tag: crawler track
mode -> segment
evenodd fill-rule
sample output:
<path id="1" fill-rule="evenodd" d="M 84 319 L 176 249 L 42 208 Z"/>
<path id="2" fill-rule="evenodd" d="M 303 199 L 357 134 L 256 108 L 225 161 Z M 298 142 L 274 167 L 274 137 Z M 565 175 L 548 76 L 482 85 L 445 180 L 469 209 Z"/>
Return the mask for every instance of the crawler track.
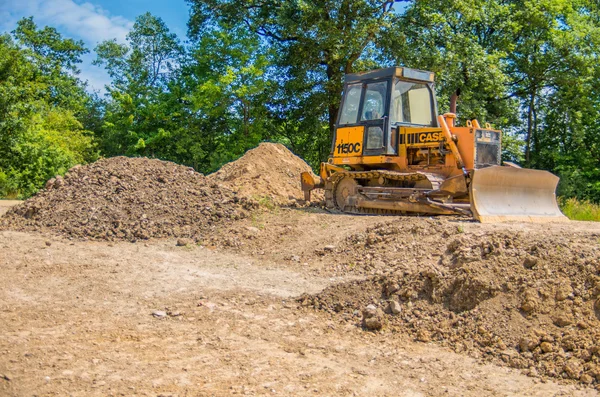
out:
<path id="1" fill-rule="evenodd" d="M 420 172 L 406 173 L 382 170 L 377 171 L 356 171 L 338 172 L 332 175 L 325 183 L 325 196 L 327 208 L 334 209 L 347 213 L 356 214 L 395 215 L 405 215 L 410 214 L 415 215 L 438 214 L 465 214 L 469 210 L 454 209 L 442 203 L 433 202 L 427 197 L 427 193 L 438 188 L 444 179 L 436 174 Z M 384 206 L 389 203 L 390 208 L 369 208 L 357 205 L 349 205 L 339 206 L 339 193 L 337 189 L 339 183 L 347 177 L 356 181 L 360 189 L 376 189 L 382 195 L 387 195 L 388 200 L 376 200 L 380 205 Z M 421 188 L 401 188 L 387 187 L 381 184 L 382 180 L 405 182 L 409 185 L 422 181 L 428 181 L 431 187 L 425 189 Z M 366 187 L 357 180 L 380 181 L 378 186 Z M 407 210 L 400 210 L 391 208 L 400 201 Z M 398 196 L 398 190 L 406 190 L 405 197 Z M 351 201 L 356 203 L 358 196 L 367 197 L 357 193 L 355 199 Z M 413 194 L 409 194 L 412 189 Z"/>

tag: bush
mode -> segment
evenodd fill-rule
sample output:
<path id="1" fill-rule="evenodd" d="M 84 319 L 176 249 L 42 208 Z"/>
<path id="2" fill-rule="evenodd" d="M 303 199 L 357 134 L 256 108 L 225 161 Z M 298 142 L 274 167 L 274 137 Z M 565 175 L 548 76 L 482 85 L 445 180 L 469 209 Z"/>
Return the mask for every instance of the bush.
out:
<path id="1" fill-rule="evenodd" d="M 93 161 L 98 157 L 91 138 L 71 112 L 51 109 L 43 109 L 43 114 L 36 114 L 24 121 L 25 129 L 13 131 L 14 138 L 10 145 L 0 147 L 3 157 L 0 161 L 0 168 L 4 168 L 0 178 L 0 197 L 26 199 L 42 188 L 47 180 L 57 175 L 62 175 L 75 165 Z"/>
<path id="2" fill-rule="evenodd" d="M 562 198 L 559 201 L 559 205 L 563 213 L 571 220 L 588 221 L 600 221 L 600 205 L 591 202 L 586 200 L 581 201 L 575 198 L 570 198 L 566 199 Z"/>

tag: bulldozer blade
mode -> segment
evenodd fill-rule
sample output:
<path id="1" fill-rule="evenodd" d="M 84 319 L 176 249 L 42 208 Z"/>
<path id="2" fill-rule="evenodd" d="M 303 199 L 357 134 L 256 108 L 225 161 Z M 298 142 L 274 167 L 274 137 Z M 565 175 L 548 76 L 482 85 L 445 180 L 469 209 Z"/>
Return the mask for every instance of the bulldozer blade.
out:
<path id="1" fill-rule="evenodd" d="M 551 173 L 546 171 L 499 166 L 493 166 L 485 168 L 474 170 L 470 188 L 471 209 L 475 219 L 483 223 L 516 221 L 521 222 L 559 222 L 568 221 L 567 217 L 562 214 L 558 206 L 555 193 L 559 178 Z"/>

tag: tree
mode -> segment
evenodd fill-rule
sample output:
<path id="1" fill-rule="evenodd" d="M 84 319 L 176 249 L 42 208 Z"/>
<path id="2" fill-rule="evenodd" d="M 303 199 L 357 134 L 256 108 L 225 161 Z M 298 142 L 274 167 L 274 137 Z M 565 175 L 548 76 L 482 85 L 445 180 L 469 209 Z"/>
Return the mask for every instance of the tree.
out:
<path id="1" fill-rule="evenodd" d="M 230 0 L 190 0 L 191 14 L 188 26 L 192 38 L 198 38 L 210 32 L 215 25 L 246 28 L 272 48 L 276 56 L 273 61 L 278 70 L 272 77 L 279 85 L 279 92 L 271 101 L 274 117 L 279 120 L 280 133 L 288 138 L 298 152 L 314 164 L 325 158 L 329 151 L 331 134 L 338 112 L 344 74 L 368 69 L 379 65 L 379 61 L 367 56 L 372 48 L 384 39 L 383 32 L 391 29 L 397 15 L 393 11 L 394 1 L 359 0 L 337 1 L 311 1 L 294 2 L 276 0 L 241 2 Z"/>
<path id="2" fill-rule="evenodd" d="M 89 131 L 85 131 L 77 116 L 85 106 L 86 96 L 83 84 L 77 77 L 76 65 L 79 61 L 79 56 L 86 51 L 79 43 L 64 39 L 52 28 L 38 29 L 31 17 L 20 21 L 14 33 L 16 42 L 7 35 L 0 36 L 0 196 L 27 197 L 36 192 L 50 177 L 64 173 L 75 164 L 93 160 L 96 156 Z"/>
<path id="3" fill-rule="evenodd" d="M 39 90 L 37 95 L 43 95 L 45 100 L 56 106 L 63 106 L 76 111 L 82 111 L 87 94 L 84 89 L 84 85 L 78 78 L 79 70 L 77 66 L 81 61 L 81 56 L 89 52 L 84 46 L 83 42 L 63 38 L 54 27 L 44 27 L 39 30 L 32 17 L 20 19 L 13 34 L 23 54 L 35 67 L 37 71 L 35 75 L 36 80 L 45 86 L 45 90 Z"/>
<path id="4" fill-rule="evenodd" d="M 101 151 L 107 155 L 146 155 L 164 158 L 167 150 L 162 144 L 178 127 L 179 112 L 177 98 L 172 98 L 171 85 L 177 80 L 184 51 L 176 36 L 170 32 L 162 20 L 146 12 L 137 18 L 132 30 L 127 36 L 127 44 L 120 44 L 114 40 L 104 41 L 96 47 L 97 58 L 93 63 L 105 67 L 113 82 L 107 87 L 109 99 L 105 105 L 104 124 L 99 139 Z"/>
<path id="5" fill-rule="evenodd" d="M 428 70 L 435 72 L 439 107 L 441 113 L 448 111 L 450 99 L 453 95 L 458 95 L 458 116 L 461 121 L 477 118 L 481 121 L 491 122 L 498 127 L 510 127 L 518 121 L 513 115 L 516 110 L 516 102 L 508 100 L 508 78 L 503 69 L 503 60 L 512 49 L 511 37 L 514 29 L 510 17 L 514 7 L 506 2 L 491 0 L 430 0 L 413 2 L 399 18 L 399 22 L 386 34 L 399 36 L 402 38 L 394 41 L 386 40 L 381 44 L 386 56 L 394 60 L 396 64 Z"/>
<path id="6" fill-rule="evenodd" d="M 275 135 L 268 105 L 274 92 L 271 61 L 273 55 L 259 39 L 242 27 L 233 27 L 215 26 L 210 33 L 198 38 L 191 48 L 191 59 L 185 71 L 186 83 L 190 93 L 189 98 L 192 113 L 196 115 L 194 123 L 205 149 L 201 167 L 205 172 L 213 172 L 226 162 L 236 159 L 246 151 L 266 139 L 274 139 Z"/>

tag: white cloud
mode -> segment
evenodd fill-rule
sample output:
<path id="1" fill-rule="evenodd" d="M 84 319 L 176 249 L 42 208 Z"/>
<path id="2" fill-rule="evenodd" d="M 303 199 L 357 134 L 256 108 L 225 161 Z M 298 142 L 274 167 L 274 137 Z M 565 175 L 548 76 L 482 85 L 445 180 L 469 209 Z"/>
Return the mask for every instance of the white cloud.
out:
<path id="1" fill-rule="evenodd" d="M 133 26 L 133 22 L 121 16 L 113 16 L 101 7 L 88 2 L 77 2 L 73 0 L 0 0 L 0 32 L 9 32 L 15 29 L 17 21 L 22 18 L 32 16 L 39 27 L 50 26 L 54 27 L 66 37 L 83 40 L 91 52 L 98 43 L 105 40 L 116 39 L 120 42 L 125 42 L 126 35 Z M 97 90 L 104 91 L 104 85 L 110 83 L 107 74 L 99 68 L 91 65 L 92 55 L 84 56 L 80 77 L 84 80 L 88 80 L 90 87 Z"/>
<path id="2" fill-rule="evenodd" d="M 115 38 L 123 43 L 126 35 L 133 25 L 133 22 L 120 16 L 112 16 L 101 7 L 88 2 L 78 3 L 72 0 L 1 0 L 0 5 L 0 28 L 5 31 L 14 29 L 18 20 L 23 17 L 33 16 L 37 24 L 41 26 L 50 25 L 68 34 L 82 39 L 86 42 L 94 45 L 101 41 Z"/>

